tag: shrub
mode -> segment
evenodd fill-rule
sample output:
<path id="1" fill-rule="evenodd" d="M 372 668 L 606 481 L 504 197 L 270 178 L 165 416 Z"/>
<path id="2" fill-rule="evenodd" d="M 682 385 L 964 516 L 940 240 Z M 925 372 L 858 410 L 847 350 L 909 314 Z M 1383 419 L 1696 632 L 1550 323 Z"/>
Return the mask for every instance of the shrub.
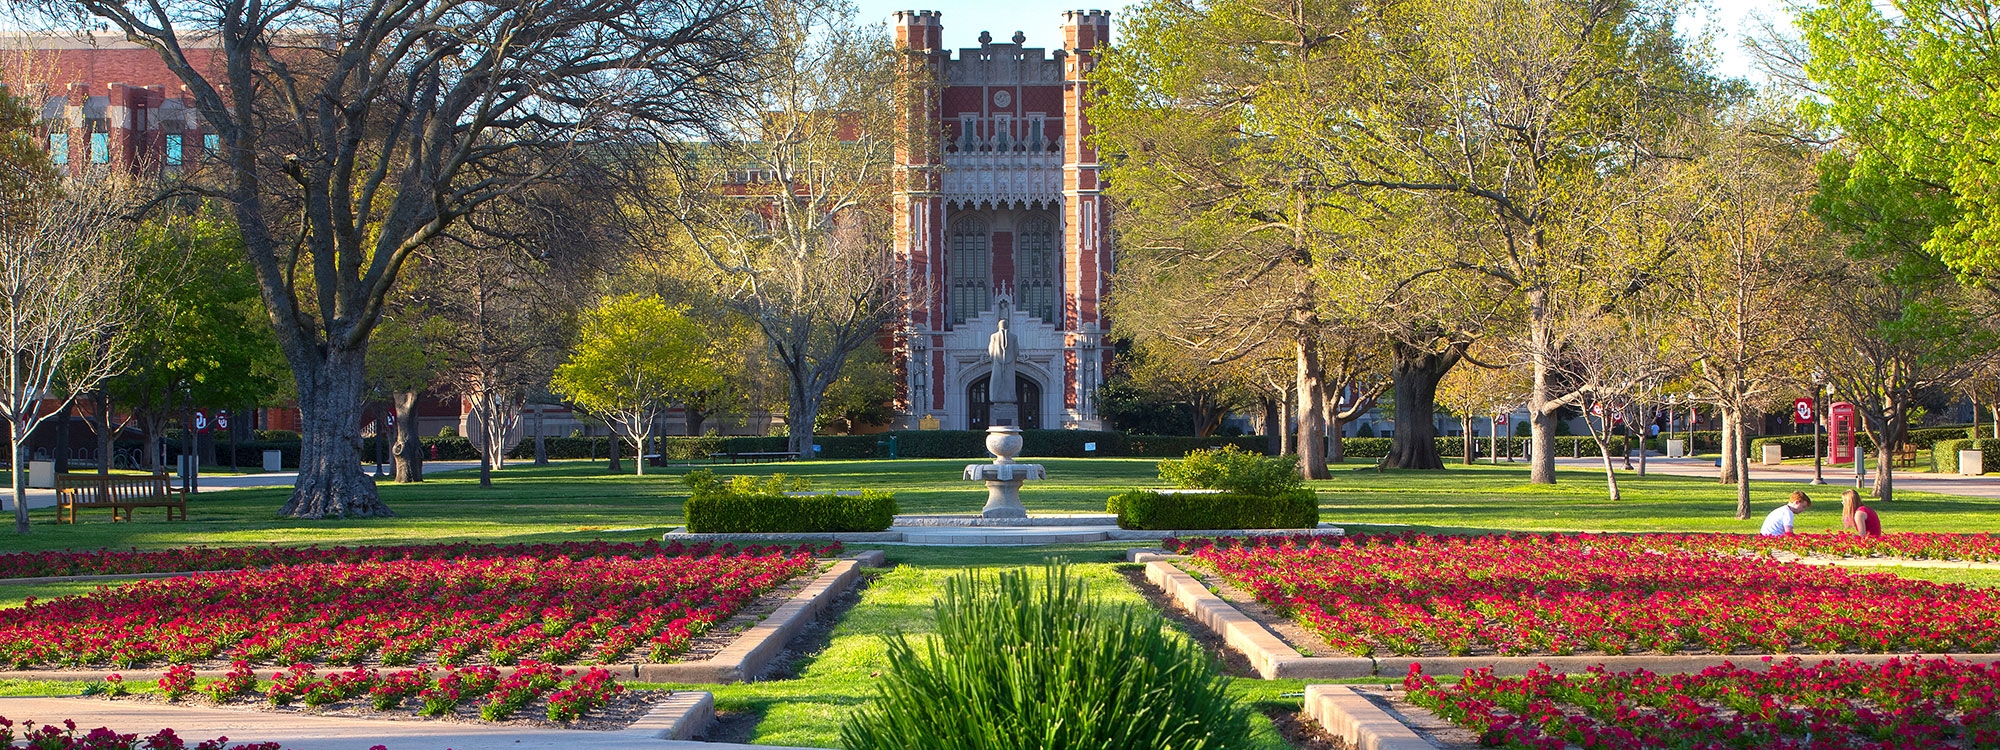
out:
<path id="1" fill-rule="evenodd" d="M 1135 491 L 1113 496 L 1107 502 L 1107 512 L 1117 514 L 1120 528 L 1154 530 L 1204 530 L 1282 528 L 1311 528 L 1317 526 L 1319 510 L 1316 495 L 1311 489 L 1299 488 L 1272 495 L 1256 495 L 1225 493 L 1194 494 Z"/>
<path id="2" fill-rule="evenodd" d="M 268 442 L 299 442 L 303 439 L 299 432 L 290 430 L 258 430 L 254 433 L 257 440 Z"/>
<path id="3" fill-rule="evenodd" d="M 1190 489 L 1214 489 L 1236 494 L 1270 496 L 1296 489 L 1304 484 L 1294 461 L 1283 457 L 1267 457 L 1251 453 L 1235 446 L 1189 451 L 1184 458 L 1158 461 L 1158 474 L 1161 480 L 1179 488 Z"/>
<path id="4" fill-rule="evenodd" d="M 1941 440 L 1932 445 L 1932 472 L 1956 474 L 1959 470 L 1958 450 L 1980 450 L 1986 454 L 1989 467 L 2000 456 L 1996 456 L 1996 452 L 2000 452 L 2000 440 L 1988 439 L 1969 439 Z"/>
<path id="5" fill-rule="evenodd" d="M 725 482 L 706 469 L 691 472 L 683 480 L 694 492 L 684 507 L 690 533 L 807 533 L 880 531 L 889 528 L 898 510 L 892 493 L 870 490 L 857 492 L 794 494 L 808 486 L 804 479 L 778 474 L 766 479 L 744 476 L 736 476 Z"/>
<path id="6" fill-rule="evenodd" d="M 1199 645 L 1170 633 L 1155 613 L 1132 605 L 1109 606 L 1097 600 L 1066 566 L 1057 565 L 1038 575 L 1025 570 L 1003 571 L 995 578 L 970 571 L 947 580 L 943 596 L 932 603 L 938 633 L 931 639 L 896 636 L 888 644 L 888 662 L 874 699 L 849 715 L 841 727 L 843 745 L 850 749 L 1004 750 L 1036 748 L 1237 748 L 1249 743 L 1248 712 L 1226 694 L 1228 683 Z"/>

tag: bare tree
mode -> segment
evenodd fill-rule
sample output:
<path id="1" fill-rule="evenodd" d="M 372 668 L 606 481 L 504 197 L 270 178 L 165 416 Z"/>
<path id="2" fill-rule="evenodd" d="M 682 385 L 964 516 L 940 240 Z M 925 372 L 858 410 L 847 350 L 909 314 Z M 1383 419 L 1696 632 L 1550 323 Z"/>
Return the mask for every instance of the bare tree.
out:
<path id="1" fill-rule="evenodd" d="M 132 41 L 156 50 L 192 96 L 203 120 L 220 140 L 219 186 L 210 191 L 231 205 L 296 384 L 303 421 L 300 478 L 282 513 L 303 518 L 391 515 L 360 463 L 360 420 L 367 344 L 407 259 L 471 212 L 498 197 L 558 176 L 580 151 L 605 157 L 630 150 L 598 147 L 612 143 L 679 141 L 710 129 L 714 115 L 755 74 L 747 64 L 768 40 L 756 0 L 557 0 L 523 5 L 472 0 L 396 0 L 359 4 L 336 0 L 203 0 L 136 4 L 115 0 L 42 0 L 47 8 L 101 18 Z"/>
<path id="2" fill-rule="evenodd" d="M 777 48 L 762 67 L 763 79 L 744 106 L 729 110 L 727 139 L 696 172 L 686 175 L 671 213 L 736 310 L 752 321 L 787 378 L 788 449 L 810 459 L 814 429 L 827 390 L 838 380 L 852 352 L 875 343 L 902 303 L 899 267 L 889 253 L 891 170 L 901 134 L 892 113 L 895 57 L 882 31 L 856 26 L 850 5 L 776 0 L 770 15 Z"/>
<path id="3" fill-rule="evenodd" d="M 123 346 L 116 332 L 130 313 L 123 293 L 134 271 L 112 241 L 132 204 L 130 183 L 114 176 L 68 181 L 50 188 L 30 187 L 7 196 L 10 205 L 0 228 L 0 350 L 7 358 L 4 393 L 0 393 L 0 416 L 6 420 L 11 440 L 10 476 L 17 533 L 29 533 L 25 477 L 28 438 L 39 425 L 113 374 L 122 361 Z"/>

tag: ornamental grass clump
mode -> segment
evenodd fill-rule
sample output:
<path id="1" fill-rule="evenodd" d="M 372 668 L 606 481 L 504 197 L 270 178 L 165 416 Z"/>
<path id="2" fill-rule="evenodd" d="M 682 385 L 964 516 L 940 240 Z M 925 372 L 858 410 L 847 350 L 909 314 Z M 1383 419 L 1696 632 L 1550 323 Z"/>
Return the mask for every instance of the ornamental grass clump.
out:
<path id="1" fill-rule="evenodd" d="M 971 572 L 947 580 L 944 595 L 932 604 L 938 632 L 931 638 L 894 637 L 889 641 L 889 662 L 875 699 L 851 715 L 842 728 L 843 745 L 851 750 L 922 748 L 929 750 L 1117 750 L 1202 750 L 1243 747 L 1249 742 L 1248 711 L 1224 694 L 1228 683 L 1197 644 L 1169 634 L 1157 614 L 1136 607 L 1107 605 L 1095 599 L 1067 566 L 1056 565 L 1037 575 L 1029 571 L 1001 572 L 996 578 Z"/>

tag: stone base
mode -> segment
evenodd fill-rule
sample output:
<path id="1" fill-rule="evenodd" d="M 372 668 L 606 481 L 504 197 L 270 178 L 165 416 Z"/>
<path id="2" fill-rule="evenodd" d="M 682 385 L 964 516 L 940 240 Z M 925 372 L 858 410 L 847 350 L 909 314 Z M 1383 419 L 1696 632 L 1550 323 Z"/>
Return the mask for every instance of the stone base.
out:
<path id="1" fill-rule="evenodd" d="M 1024 479 L 990 480 L 985 482 L 989 491 L 989 497 L 981 515 L 986 518 L 999 518 L 1020 519 L 1028 517 L 1026 511 L 1020 500 L 1019 491 Z"/>

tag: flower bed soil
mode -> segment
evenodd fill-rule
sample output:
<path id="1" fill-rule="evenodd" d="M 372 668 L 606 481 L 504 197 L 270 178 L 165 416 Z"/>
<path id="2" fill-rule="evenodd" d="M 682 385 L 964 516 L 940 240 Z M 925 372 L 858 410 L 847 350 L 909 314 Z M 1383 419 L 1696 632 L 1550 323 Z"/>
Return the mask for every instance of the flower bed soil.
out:
<path id="1" fill-rule="evenodd" d="M 1667 654 L 1750 655 L 1777 653 L 1988 653 L 2000 650 L 2000 592 L 1785 562 L 1706 548 L 1691 551 L 1645 536 L 1576 535 L 1451 537 L 1409 535 L 1352 540 L 1182 543 L 1194 556 L 1190 563 L 1227 579 L 1325 641 L 1335 651 L 1367 656 L 1495 656 Z"/>
<path id="2" fill-rule="evenodd" d="M 275 666 L 298 664 L 394 667 L 418 664 L 613 663 L 630 658 L 657 663 L 681 657 L 712 629 L 787 581 L 816 572 L 815 547 L 677 548 L 670 544 L 645 557 L 506 556 L 306 564 L 148 580 L 0 611 L 0 664 L 16 668 L 133 668 L 147 665 L 188 664 L 214 669 L 236 660 Z"/>
<path id="3" fill-rule="evenodd" d="M 0 553 L 0 579 L 65 576 L 143 574 L 256 569 L 280 565 L 380 562 L 407 560 L 459 560 L 501 557 L 531 557 L 543 560 L 565 557 L 573 559 L 608 557 L 651 557 L 661 555 L 698 554 L 709 545 L 662 544 L 658 539 L 639 543 L 595 541 L 518 544 L 494 544 L 472 543 L 317 547 L 313 546 L 184 547 L 161 550 L 117 550 L 22 552 Z M 839 548 L 835 543 L 821 553 L 830 554 Z"/>
<path id="4" fill-rule="evenodd" d="M 1483 670 L 1470 672 L 1453 684 L 1441 684 L 1428 675 L 1413 673 L 1405 682 L 1410 700 L 1479 735 L 1479 745 L 1540 750 L 1660 748 L 1772 748 L 1778 750 L 1960 748 L 2000 748 L 2000 667 L 1941 659 L 1905 658 L 1878 665 L 1831 660 L 1809 666 L 1795 658 L 1772 663 L 1766 671 L 1724 665 L 1692 675 L 1661 676 L 1642 670 L 1563 675 L 1538 672 L 1521 677 L 1497 677 Z"/>
<path id="5" fill-rule="evenodd" d="M 673 691 L 636 689 L 622 691 L 602 706 L 571 722 L 557 722 L 546 719 L 548 699 L 544 696 L 529 702 L 512 718 L 495 721 L 480 718 L 480 703 L 466 703 L 440 716 L 424 716 L 419 713 L 421 706 L 413 702 L 396 709 L 384 711 L 375 710 L 367 698 L 363 697 L 311 707 L 298 704 L 274 706 L 261 695 L 240 696 L 220 703 L 202 697 L 170 702 L 157 694 L 132 694 L 106 699 L 122 701 L 141 701 L 162 704 L 234 708 L 281 714 L 342 717 L 404 721 L 419 721 L 602 731 L 622 730 L 645 716 L 655 705 L 668 699 Z"/>

